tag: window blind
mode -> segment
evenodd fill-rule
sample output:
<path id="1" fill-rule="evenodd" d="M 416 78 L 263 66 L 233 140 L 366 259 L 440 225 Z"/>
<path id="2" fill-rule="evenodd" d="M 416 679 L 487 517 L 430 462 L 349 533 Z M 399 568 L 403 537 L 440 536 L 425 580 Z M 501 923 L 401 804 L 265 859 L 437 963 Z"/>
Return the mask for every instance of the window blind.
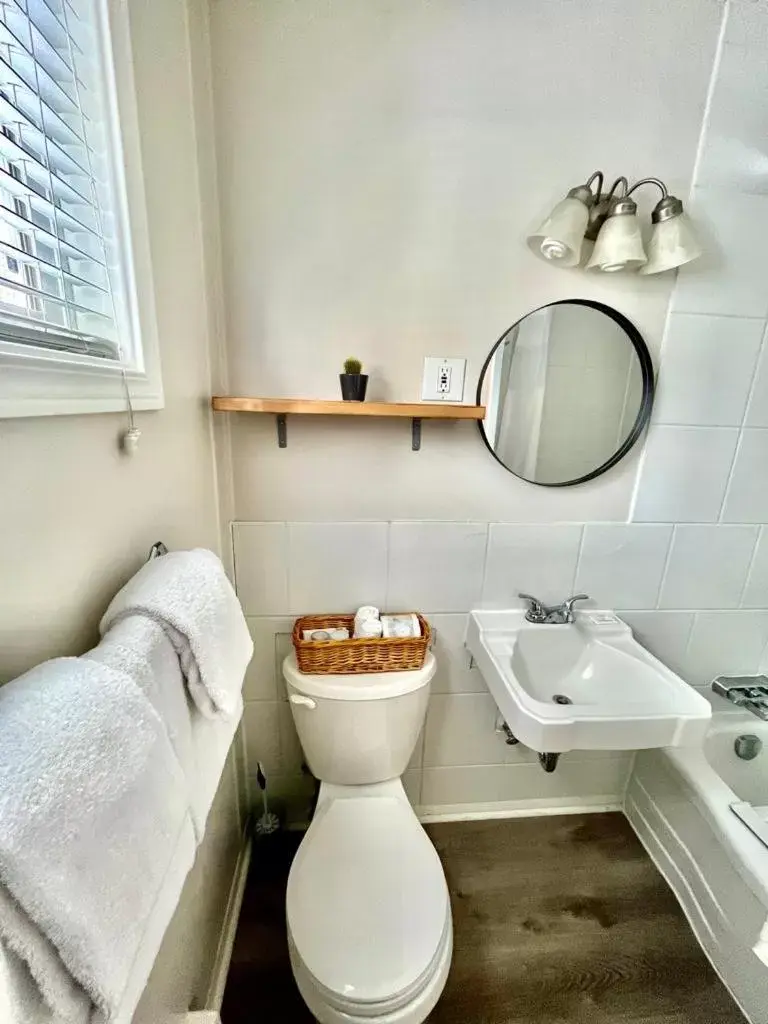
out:
<path id="1" fill-rule="evenodd" d="M 0 0 L 0 339 L 34 347 L 114 360 L 121 359 L 122 302 L 119 226 L 116 205 L 104 59 L 97 0 Z"/>

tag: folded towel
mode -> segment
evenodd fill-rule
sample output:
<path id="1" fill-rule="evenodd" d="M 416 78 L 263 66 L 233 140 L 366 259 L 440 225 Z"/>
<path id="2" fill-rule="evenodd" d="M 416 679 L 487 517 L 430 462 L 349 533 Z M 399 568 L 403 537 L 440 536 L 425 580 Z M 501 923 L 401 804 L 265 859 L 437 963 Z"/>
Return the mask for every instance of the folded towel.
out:
<path id="1" fill-rule="evenodd" d="M 253 654 L 253 645 L 239 602 L 220 561 L 214 553 L 203 549 L 173 552 L 147 562 L 113 599 L 101 621 L 100 630 L 102 636 L 114 625 L 128 615 L 142 614 L 158 622 L 164 629 L 178 655 L 190 694 L 201 713 L 207 717 L 237 718 L 240 707 L 240 694 L 245 670 Z"/>
<path id="2" fill-rule="evenodd" d="M 92 1001 L 67 970 L 54 947 L 29 919 L 21 908 L 4 888 L 0 885 L 0 933 L 3 937 L 0 947 L 7 947 L 6 965 L 13 988 L 18 990 L 11 1002 L 21 1020 L 27 1022 L 22 1010 L 31 1020 L 51 1018 L 59 1024 L 83 1024 L 91 1020 Z M 6 1016 L 0 1016 L 5 1023 Z"/>
<path id="3" fill-rule="evenodd" d="M 194 836 L 187 803 L 186 783 L 160 717 L 127 675 L 87 659 L 65 658 L 44 663 L 0 690 L 0 941 L 26 964 L 55 1020 L 82 1024 L 83 1007 L 87 1007 L 87 1021 L 115 1022 L 130 979 L 136 984 L 134 965 L 145 946 L 147 924 L 162 898 L 167 925 L 194 855 Z M 181 842 L 186 853 L 184 860 L 173 859 Z M 146 964 L 144 983 L 152 963 Z"/>
<path id="4" fill-rule="evenodd" d="M 44 1001 L 25 963 L 0 942 L 0 1020 L 5 1024 L 57 1024 L 50 1008 Z"/>
<path id="5" fill-rule="evenodd" d="M 164 723 L 178 760 L 187 781 L 188 797 L 198 845 L 202 840 L 209 811 L 215 795 L 232 741 L 242 714 L 242 697 L 238 691 L 234 714 L 229 718 L 208 719 L 202 716 L 186 690 L 178 656 L 161 625 L 152 619 L 137 615 L 123 618 L 107 632 L 99 645 L 84 656 L 130 676 L 155 709 Z"/>

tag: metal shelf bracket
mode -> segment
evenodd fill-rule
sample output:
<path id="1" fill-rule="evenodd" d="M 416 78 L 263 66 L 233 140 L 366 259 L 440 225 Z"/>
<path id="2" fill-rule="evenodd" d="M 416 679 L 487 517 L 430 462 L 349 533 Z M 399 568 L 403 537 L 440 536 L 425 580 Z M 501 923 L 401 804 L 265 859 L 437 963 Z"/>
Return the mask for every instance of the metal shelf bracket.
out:
<path id="1" fill-rule="evenodd" d="M 286 414 L 281 413 L 276 415 L 276 423 L 278 443 L 279 448 L 287 448 L 287 421 Z"/>
<path id="2" fill-rule="evenodd" d="M 421 447 L 422 421 L 421 418 L 412 418 L 412 451 L 419 451 Z"/>

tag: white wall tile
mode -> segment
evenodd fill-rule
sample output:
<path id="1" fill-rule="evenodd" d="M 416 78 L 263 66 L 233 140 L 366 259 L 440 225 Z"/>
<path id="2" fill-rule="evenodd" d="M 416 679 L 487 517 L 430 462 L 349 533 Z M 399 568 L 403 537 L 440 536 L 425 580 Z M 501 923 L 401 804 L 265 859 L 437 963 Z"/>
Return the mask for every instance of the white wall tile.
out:
<path id="1" fill-rule="evenodd" d="M 715 522 L 719 515 L 739 435 L 736 428 L 669 426 L 652 426 L 648 435 L 644 457 L 641 467 L 632 519 L 642 522 Z"/>
<path id="2" fill-rule="evenodd" d="M 281 675 L 277 647 L 277 636 L 291 633 L 293 619 L 288 617 L 272 617 L 254 618 L 247 619 L 249 629 L 254 645 L 254 654 L 246 672 L 243 690 L 243 700 L 277 700 L 279 692 L 278 681 Z"/>
<path id="3" fill-rule="evenodd" d="M 270 809 L 279 814 L 287 825 L 306 826 L 310 816 L 315 786 L 315 782 L 310 774 L 286 774 L 278 772 L 270 772 L 267 777 L 267 790 Z M 262 813 L 262 802 L 254 768 L 249 778 L 250 802 L 256 817 Z"/>
<path id="4" fill-rule="evenodd" d="M 768 643 L 768 611 L 740 611 L 698 612 L 691 633 L 684 668 L 685 678 L 693 685 L 707 685 L 719 674 L 756 673 L 760 666 L 761 656 Z"/>
<path id="5" fill-rule="evenodd" d="M 386 604 L 388 609 L 398 611 L 432 609 L 436 612 L 465 612 L 477 606 L 481 592 L 487 533 L 486 524 L 438 522 L 394 522 L 390 528 L 388 592 Z"/>
<path id="6" fill-rule="evenodd" d="M 285 659 L 293 650 L 292 635 L 292 631 L 278 633 L 275 638 L 276 674 L 277 696 L 279 700 L 287 701 L 288 695 L 285 680 L 282 671 L 282 666 Z M 294 620 L 290 620 L 292 625 Z"/>
<path id="7" fill-rule="evenodd" d="M 304 755 L 294 723 L 291 707 L 288 701 L 278 703 L 278 715 L 280 750 L 280 770 L 285 773 L 292 774 L 300 773 L 304 759 Z"/>
<path id="8" fill-rule="evenodd" d="M 274 772 L 279 773 L 282 768 L 280 742 L 280 703 L 261 701 L 246 703 L 243 715 L 243 728 L 245 743 L 247 772 L 255 776 L 258 761 L 262 762 L 267 773 Z"/>
<path id="9" fill-rule="evenodd" d="M 478 669 L 469 667 L 470 655 L 464 644 L 468 618 L 466 614 L 427 614 L 426 615 L 436 634 L 433 650 L 437 663 L 436 672 L 431 685 L 432 693 L 450 693 L 487 692 L 487 686 Z"/>
<path id="10" fill-rule="evenodd" d="M 406 770 L 421 769 L 423 762 L 424 743 L 425 737 L 426 726 L 423 727 L 419 735 Z"/>
<path id="11" fill-rule="evenodd" d="M 535 755 L 521 744 L 511 745 L 507 744 L 503 735 L 495 732 L 495 722 L 498 711 L 490 694 L 432 694 L 428 710 L 423 763 L 425 767 L 455 765 L 512 763 L 529 760 Z"/>
<path id="12" fill-rule="evenodd" d="M 630 626 L 637 641 L 673 671 L 679 674 L 683 671 L 688 643 L 695 616 L 695 612 L 663 611 L 619 611 L 620 617 Z"/>
<path id="13" fill-rule="evenodd" d="M 764 320 L 676 313 L 669 316 L 662 356 L 662 364 L 653 413 L 654 422 L 660 424 L 676 424 L 738 426 L 742 424 L 765 325 Z"/>
<path id="14" fill-rule="evenodd" d="M 403 775 L 401 779 L 406 794 L 410 802 L 414 807 L 418 807 L 421 802 L 422 776 L 421 770 L 407 770 Z"/>
<path id="15" fill-rule="evenodd" d="M 728 44 L 733 44 L 742 48 L 746 59 L 751 55 L 762 56 L 768 47 L 768 20 L 765 16 L 765 8 L 763 3 L 753 0 L 731 0 L 725 30 L 724 41 Z"/>
<path id="16" fill-rule="evenodd" d="M 672 525 L 610 524 L 588 524 L 584 530 L 584 538 L 576 574 L 575 591 L 589 594 L 595 606 L 602 608 L 652 608 L 656 605 L 672 532 Z"/>
<path id="17" fill-rule="evenodd" d="M 757 538 L 757 528 L 749 526 L 686 525 L 677 527 L 674 534 L 668 565 L 659 600 L 659 608 L 700 609 L 722 609 L 738 607 Z"/>
<path id="18" fill-rule="evenodd" d="M 768 608 L 768 527 L 762 527 L 742 598 L 742 607 L 751 608 Z"/>
<path id="19" fill-rule="evenodd" d="M 704 244 L 704 255 L 699 259 L 680 268 L 676 287 L 673 293 L 671 307 L 676 312 L 684 312 L 747 317 L 765 317 L 768 312 L 768 290 L 765 283 L 764 258 L 765 240 L 768 235 L 768 195 L 755 195 L 720 189 L 694 188 L 690 209 Z"/>
<path id="20" fill-rule="evenodd" d="M 620 755 L 609 758 L 571 762 L 561 766 L 553 773 L 547 774 L 536 764 L 448 767 L 424 768 L 421 801 L 423 807 L 518 802 L 522 805 L 545 806 L 621 802 L 632 762 L 631 755 Z"/>
<path id="21" fill-rule="evenodd" d="M 236 585 L 239 598 L 246 615 L 279 615 L 288 613 L 287 552 L 287 533 L 284 523 L 234 523 L 233 527 Z"/>
<path id="22" fill-rule="evenodd" d="M 706 139 L 697 175 L 697 184 L 745 192 L 768 193 L 768 163 L 765 156 L 765 140 L 768 136 L 768 65 L 764 46 L 747 46 L 727 43 L 723 48 L 710 107 Z M 731 13 L 729 29 L 733 32 L 734 20 L 738 15 Z M 751 4 L 756 9 L 761 5 Z"/>
<path id="23" fill-rule="evenodd" d="M 292 718 L 290 706 L 287 702 L 254 701 L 246 703 L 243 718 L 247 768 L 249 774 L 255 775 L 258 760 L 263 763 L 266 771 L 286 775 L 295 775 L 300 773 L 304 758 Z"/>
<path id="24" fill-rule="evenodd" d="M 331 612 L 352 612 L 365 603 L 383 607 L 386 597 L 388 528 L 387 523 L 288 523 L 289 581 L 289 608 L 296 614 Z"/>
<path id="25" fill-rule="evenodd" d="M 725 499 L 722 518 L 726 522 L 753 523 L 768 523 L 768 429 L 746 429 L 743 433 L 737 450 L 732 474 Z"/>
<path id="26" fill-rule="evenodd" d="M 764 339 L 762 349 L 758 363 L 745 421 L 745 425 L 751 427 L 768 427 L 768 340 Z"/>
<path id="27" fill-rule="evenodd" d="M 582 526 L 556 524 L 547 526 L 491 524 L 490 529 L 485 579 L 482 598 L 483 608 L 506 608 L 519 606 L 518 592 L 532 593 L 544 602 L 557 602 L 572 594 L 582 531 Z"/>

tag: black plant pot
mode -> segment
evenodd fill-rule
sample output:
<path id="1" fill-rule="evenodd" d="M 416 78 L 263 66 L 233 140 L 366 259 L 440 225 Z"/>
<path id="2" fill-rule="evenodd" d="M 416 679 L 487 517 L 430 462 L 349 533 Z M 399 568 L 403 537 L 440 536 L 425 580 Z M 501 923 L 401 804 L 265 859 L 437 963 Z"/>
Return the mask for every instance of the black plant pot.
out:
<path id="1" fill-rule="evenodd" d="M 349 374 L 343 373 L 339 375 L 341 387 L 342 397 L 344 401 L 357 401 L 361 402 L 365 400 L 368 378 L 368 374 Z"/>

